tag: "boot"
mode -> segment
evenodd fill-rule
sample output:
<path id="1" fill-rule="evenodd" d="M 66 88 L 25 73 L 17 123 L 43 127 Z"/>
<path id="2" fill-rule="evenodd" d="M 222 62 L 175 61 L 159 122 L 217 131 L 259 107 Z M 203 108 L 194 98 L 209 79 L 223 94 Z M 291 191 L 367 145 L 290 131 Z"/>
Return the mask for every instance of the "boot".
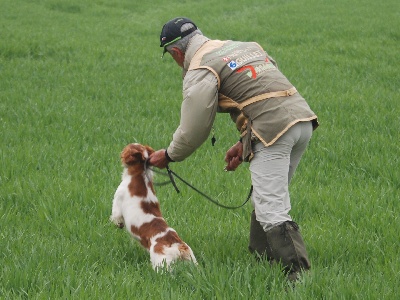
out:
<path id="1" fill-rule="evenodd" d="M 268 243 L 266 234 L 263 228 L 259 222 L 256 219 L 255 211 L 253 210 L 251 215 L 250 230 L 250 239 L 248 248 L 251 253 L 255 254 L 258 259 L 262 259 L 266 258 L 266 259 L 270 260 L 271 256 L 270 249 L 268 246 Z"/>
<path id="2" fill-rule="evenodd" d="M 289 280 L 293 282 L 297 280 L 300 273 L 311 268 L 304 243 L 297 224 L 292 221 L 287 221 L 274 227 L 266 232 L 267 239 L 270 250 L 272 260 L 278 263 L 280 262 L 284 268 L 284 271 Z"/>

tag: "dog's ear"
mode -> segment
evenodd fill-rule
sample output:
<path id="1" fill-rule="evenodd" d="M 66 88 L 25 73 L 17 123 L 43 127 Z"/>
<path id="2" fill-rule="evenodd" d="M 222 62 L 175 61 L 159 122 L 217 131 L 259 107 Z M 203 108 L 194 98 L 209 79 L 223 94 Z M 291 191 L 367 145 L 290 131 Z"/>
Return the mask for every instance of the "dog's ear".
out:
<path id="1" fill-rule="evenodd" d="M 140 162 L 144 162 L 145 160 L 144 156 L 142 151 L 133 145 L 127 145 L 129 146 L 125 147 L 121 154 L 121 162 L 124 164 L 129 166 L 130 165 Z"/>
<path id="2" fill-rule="evenodd" d="M 155 152 L 155 150 L 151 147 L 147 145 L 145 145 L 145 147 L 147 151 L 149 156 Z"/>

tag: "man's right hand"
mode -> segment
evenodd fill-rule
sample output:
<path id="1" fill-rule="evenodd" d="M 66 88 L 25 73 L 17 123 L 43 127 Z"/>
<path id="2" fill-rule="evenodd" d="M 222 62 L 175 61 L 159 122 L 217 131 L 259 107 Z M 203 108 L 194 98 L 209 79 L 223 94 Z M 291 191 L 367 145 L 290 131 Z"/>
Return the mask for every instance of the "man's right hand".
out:
<path id="1" fill-rule="evenodd" d="M 169 162 L 165 154 L 165 149 L 160 149 L 151 154 L 149 160 L 149 164 L 158 168 L 162 169 L 166 168 Z"/>

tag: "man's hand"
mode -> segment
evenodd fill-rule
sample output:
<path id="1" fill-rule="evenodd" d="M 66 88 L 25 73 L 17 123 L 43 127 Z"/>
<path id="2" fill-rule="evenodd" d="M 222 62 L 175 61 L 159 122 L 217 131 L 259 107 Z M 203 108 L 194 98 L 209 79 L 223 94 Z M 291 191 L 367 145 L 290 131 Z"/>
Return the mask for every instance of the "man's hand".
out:
<path id="1" fill-rule="evenodd" d="M 225 168 L 226 171 L 235 171 L 235 170 L 242 162 L 243 144 L 239 141 L 234 145 L 226 152 L 225 161 L 228 164 Z"/>
<path id="2" fill-rule="evenodd" d="M 161 169 L 166 168 L 169 162 L 165 154 L 165 149 L 160 149 L 151 154 L 149 160 L 149 164 L 156 167 Z"/>

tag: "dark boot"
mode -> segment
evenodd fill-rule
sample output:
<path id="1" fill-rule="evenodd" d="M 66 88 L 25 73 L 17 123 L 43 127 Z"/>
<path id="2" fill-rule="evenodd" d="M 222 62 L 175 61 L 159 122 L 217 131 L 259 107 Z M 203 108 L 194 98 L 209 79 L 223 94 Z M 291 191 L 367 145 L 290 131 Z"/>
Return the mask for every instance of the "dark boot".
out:
<path id="1" fill-rule="evenodd" d="M 266 234 L 261 225 L 256 219 L 255 211 L 253 210 L 251 215 L 250 232 L 250 239 L 248 248 L 251 253 L 256 255 L 259 259 L 266 258 L 269 260 L 270 255 L 270 249 L 268 246 L 267 238 Z"/>
<path id="2" fill-rule="evenodd" d="M 284 268 L 284 272 L 287 274 L 289 281 L 296 281 L 301 271 L 310 269 L 310 264 L 304 242 L 300 233 L 298 225 L 292 221 L 287 221 L 274 227 L 266 232 L 267 239 L 272 259 L 276 262 L 280 262 Z"/>

